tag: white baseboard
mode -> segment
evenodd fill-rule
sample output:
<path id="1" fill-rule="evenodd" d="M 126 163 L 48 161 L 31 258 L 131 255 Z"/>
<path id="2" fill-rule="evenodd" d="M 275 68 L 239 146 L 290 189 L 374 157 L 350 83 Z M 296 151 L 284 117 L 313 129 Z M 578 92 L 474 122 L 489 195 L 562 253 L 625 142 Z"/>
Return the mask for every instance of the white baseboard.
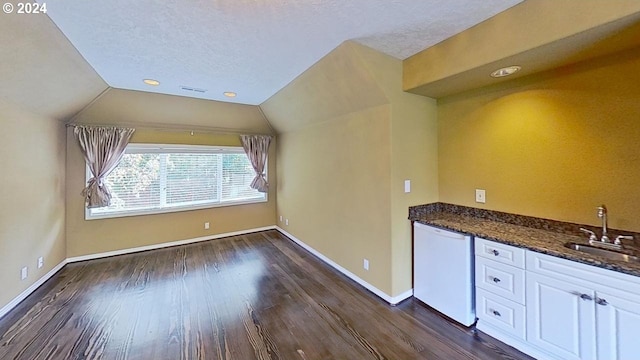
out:
<path id="1" fill-rule="evenodd" d="M 79 256 L 75 257 L 67 258 L 67 262 L 71 263 L 96 259 L 139 252 L 183 245 L 199 242 L 228 237 L 263 231 L 276 229 L 276 226 L 268 226 L 266 227 L 256 228 L 238 231 L 219 234 L 195 238 L 163 243 L 144 246 L 100 253 Z"/>
<path id="2" fill-rule="evenodd" d="M 393 297 L 372 285 L 333 261 L 316 250 L 281 228 L 276 226 L 276 229 L 297 244 L 327 264 L 334 268 L 365 288 L 392 305 L 395 305 L 408 298 L 413 295 L 413 288 L 399 295 Z"/>
<path id="3" fill-rule="evenodd" d="M 12 300 L 6 305 L 0 309 L 0 319 L 27 297 L 45 282 L 63 268 L 65 264 L 107 257 L 163 248 L 194 243 L 226 237 L 241 235 L 256 232 L 276 229 L 276 226 L 268 226 L 266 227 L 256 228 L 202 237 L 183 240 L 140 247 L 113 251 L 68 258 L 63 261 Z"/>
<path id="4" fill-rule="evenodd" d="M 277 230 L 308 251 L 326 263 L 364 287 L 392 305 L 397 304 L 413 295 L 413 290 L 411 289 L 397 296 L 393 297 L 378 289 L 331 260 L 284 230 L 276 226 L 268 226 L 266 227 L 256 228 L 201 237 L 139 247 L 106 252 L 86 255 L 68 258 L 61 262 L 3 307 L 0 310 L 0 319 L 4 316 L 60 270 L 67 264 L 77 262 L 102 258 L 133 253 L 176 246 L 233 236 L 241 235 L 256 232 L 271 230 Z"/>
<path id="5" fill-rule="evenodd" d="M 64 260 L 57 265 L 47 273 L 30 286 L 7 304 L 4 307 L 0 308 L 0 319 L 37 289 L 65 266 L 68 261 Z"/>

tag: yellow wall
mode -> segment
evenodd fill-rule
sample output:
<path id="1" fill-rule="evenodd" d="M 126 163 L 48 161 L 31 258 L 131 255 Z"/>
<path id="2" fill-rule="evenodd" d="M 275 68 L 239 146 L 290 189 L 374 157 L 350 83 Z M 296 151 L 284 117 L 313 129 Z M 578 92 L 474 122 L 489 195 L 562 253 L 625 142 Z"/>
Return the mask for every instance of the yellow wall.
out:
<path id="1" fill-rule="evenodd" d="M 84 198 L 80 195 L 85 183 L 85 163 L 76 139 L 69 127 L 67 134 L 67 256 L 72 257 L 188 239 L 275 225 L 275 205 L 276 163 L 275 154 L 276 142 L 272 142 L 269 155 L 268 179 L 271 184 L 268 195 L 268 202 L 171 213 L 96 220 L 84 220 Z M 152 130 L 138 129 L 130 142 L 145 143 L 213 145 L 241 146 L 238 135 L 218 135 L 210 133 L 196 132 L 192 137 L 188 131 Z M 204 230 L 204 222 L 210 222 L 210 230 Z"/>
<path id="2" fill-rule="evenodd" d="M 287 231 L 359 277 L 391 296 L 396 296 L 411 289 L 411 228 L 407 218 L 408 206 L 437 201 L 437 154 L 436 105 L 434 100 L 402 92 L 402 65 L 401 61 L 352 42 L 345 42 L 261 106 L 272 124 L 280 133 L 278 147 L 278 214 L 290 220 L 289 226 L 278 223 Z M 404 179 L 412 180 L 412 193 L 404 193 Z M 370 271 L 363 270 L 363 258 L 370 260 Z"/>
<path id="3" fill-rule="evenodd" d="M 289 220 L 289 226 L 279 223 L 283 229 L 353 273 L 387 293 L 391 293 L 390 200 L 390 171 L 389 106 L 383 105 L 325 121 L 295 132 L 280 134 L 278 141 L 278 214 Z M 363 268 L 363 258 L 370 260 L 370 269 L 367 273 Z"/>
<path id="4" fill-rule="evenodd" d="M 0 196 L 2 202 L 0 209 L 0 283 L 2 287 L 0 294 L 0 309 L 37 280 L 65 259 L 65 205 L 64 201 L 65 165 L 65 136 L 63 124 L 55 120 L 42 117 L 21 109 L 16 105 L 0 100 L 0 116 L 2 127 L 0 134 Z M 29 266 L 29 277 L 24 281 L 20 281 L 20 269 L 24 266 Z M 43 269 L 37 269 L 37 258 L 42 255 L 45 261 Z"/>
<path id="5" fill-rule="evenodd" d="M 408 207 L 438 201 L 437 148 L 437 106 L 435 100 L 401 91 L 402 87 L 402 62 L 396 59 L 364 46 L 354 43 L 352 45 L 360 56 L 362 67 L 368 70 L 386 96 L 391 108 L 390 119 L 391 162 L 390 173 L 391 177 L 390 184 L 391 208 L 390 217 L 391 225 L 392 289 L 391 294 L 398 295 L 412 288 L 412 260 L 411 225 L 407 218 Z M 404 193 L 404 180 L 411 180 L 411 193 Z"/>
<path id="6" fill-rule="evenodd" d="M 640 232 L 639 204 L 640 190 L 638 177 L 640 170 L 640 48 L 538 75 L 512 81 L 501 85 L 443 99 L 438 104 L 439 140 L 439 185 L 440 201 L 565 221 L 598 225 L 595 208 L 601 204 L 608 205 L 610 226 Z M 486 188 L 487 203 L 483 206 L 474 202 L 474 188 Z"/>

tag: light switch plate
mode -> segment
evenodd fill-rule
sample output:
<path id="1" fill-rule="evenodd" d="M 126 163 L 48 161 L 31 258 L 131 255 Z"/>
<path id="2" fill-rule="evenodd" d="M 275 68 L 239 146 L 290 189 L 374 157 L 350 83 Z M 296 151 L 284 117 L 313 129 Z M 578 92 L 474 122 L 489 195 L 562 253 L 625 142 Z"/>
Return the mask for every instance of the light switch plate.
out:
<path id="1" fill-rule="evenodd" d="M 411 180 L 405 180 L 404 183 L 404 192 L 406 193 L 410 193 L 411 191 Z"/>
<path id="2" fill-rule="evenodd" d="M 475 192 L 475 201 L 478 203 L 485 203 L 486 201 L 486 191 L 483 189 L 476 189 Z"/>

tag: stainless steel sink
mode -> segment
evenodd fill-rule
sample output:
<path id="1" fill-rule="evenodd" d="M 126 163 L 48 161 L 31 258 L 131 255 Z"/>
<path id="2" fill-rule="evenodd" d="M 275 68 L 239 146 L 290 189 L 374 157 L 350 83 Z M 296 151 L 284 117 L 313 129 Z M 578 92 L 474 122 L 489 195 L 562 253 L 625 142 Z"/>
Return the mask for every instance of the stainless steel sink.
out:
<path id="1" fill-rule="evenodd" d="M 602 257 L 616 261 L 631 262 L 640 262 L 640 258 L 635 256 L 611 250 L 604 249 L 584 244 L 570 242 L 565 244 L 565 247 L 574 250 Z"/>

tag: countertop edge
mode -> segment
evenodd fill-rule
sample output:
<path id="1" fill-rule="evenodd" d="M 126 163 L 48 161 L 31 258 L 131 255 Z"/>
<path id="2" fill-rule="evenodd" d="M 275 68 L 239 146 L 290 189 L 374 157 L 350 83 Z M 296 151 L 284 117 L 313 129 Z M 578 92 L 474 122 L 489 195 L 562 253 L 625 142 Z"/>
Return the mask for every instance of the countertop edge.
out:
<path id="1" fill-rule="evenodd" d="M 547 247 L 536 246 L 480 232 L 476 232 L 465 228 L 463 224 L 457 227 L 438 223 L 425 219 L 416 219 L 411 217 L 408 219 L 422 224 L 469 235 L 480 238 L 508 245 L 533 251 L 539 253 L 548 255 L 588 265 L 618 272 L 637 277 L 640 277 L 640 263 L 638 269 L 632 269 L 626 268 L 619 264 L 610 260 L 591 255 L 586 256 L 580 252 L 566 248 L 563 248 L 562 252 L 551 249 Z"/>

